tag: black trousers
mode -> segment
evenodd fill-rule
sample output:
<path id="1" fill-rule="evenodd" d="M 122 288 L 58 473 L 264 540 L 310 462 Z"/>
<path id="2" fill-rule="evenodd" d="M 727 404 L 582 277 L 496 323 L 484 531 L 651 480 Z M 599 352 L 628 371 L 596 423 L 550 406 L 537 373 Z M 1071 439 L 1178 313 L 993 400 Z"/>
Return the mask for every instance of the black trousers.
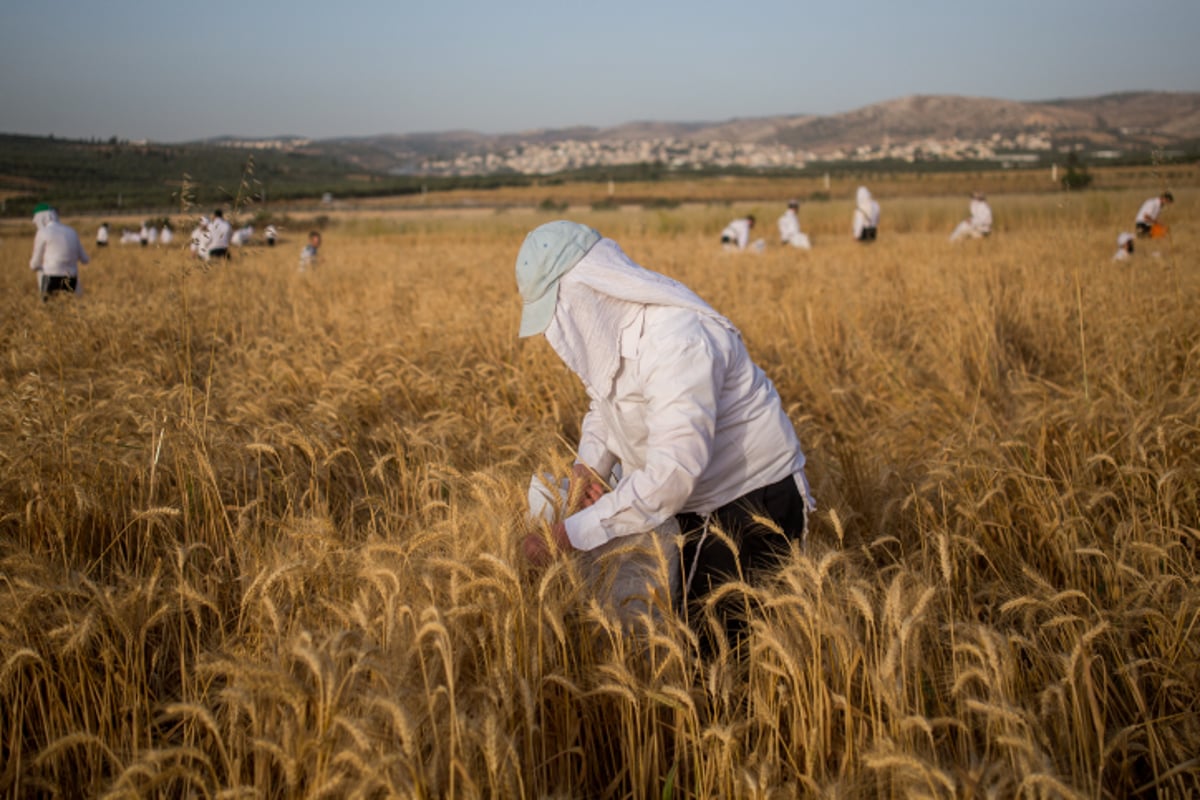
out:
<path id="1" fill-rule="evenodd" d="M 70 276 L 58 276 L 46 275 L 42 277 L 42 298 L 44 302 L 48 301 L 50 295 L 59 292 L 74 293 L 77 286 L 77 278 Z"/>
<path id="2" fill-rule="evenodd" d="M 803 540 L 807 520 L 806 502 L 792 475 L 780 481 L 752 491 L 721 507 L 705 518 L 692 512 L 676 515 L 684 537 L 681 558 L 683 596 L 678 598 L 682 611 L 699 638 L 702 655 L 712 655 L 719 647 L 705 609 L 708 596 L 728 582 L 741 580 L 752 584 L 783 564 L 789 553 L 792 542 Z M 723 628 L 727 642 L 735 647 L 743 636 L 750 611 L 743 596 L 734 592 L 716 604 L 716 624 Z M 771 520 L 782 531 L 777 531 L 756 520 L 755 516 Z"/>

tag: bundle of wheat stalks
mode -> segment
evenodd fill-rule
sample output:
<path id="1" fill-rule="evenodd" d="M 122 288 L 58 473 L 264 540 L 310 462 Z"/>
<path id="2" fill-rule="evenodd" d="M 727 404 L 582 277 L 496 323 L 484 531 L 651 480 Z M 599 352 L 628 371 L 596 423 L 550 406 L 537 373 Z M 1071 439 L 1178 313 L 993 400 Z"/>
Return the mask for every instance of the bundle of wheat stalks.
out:
<path id="1" fill-rule="evenodd" d="M 566 470 L 585 404 L 582 388 L 541 341 L 519 342 L 512 259 L 535 214 L 341 221 L 326 231 L 319 270 L 298 275 L 294 247 L 243 249 L 231 264 L 199 270 L 182 249 L 106 249 L 83 269 L 84 298 L 39 304 L 26 266 L 29 240 L 6 229 L 0 259 L 0 794 L 19 796 L 585 796 L 589 797 L 994 796 L 1090 797 L 1200 793 L 1200 278 L 1196 191 L 1176 186 L 1171 239 L 1120 264 L 1110 262 L 1116 233 L 1143 193 L 991 198 L 998 226 L 991 239 L 951 248 L 944 240 L 963 202 L 897 199 L 885 208 L 879 242 L 866 248 L 849 241 L 849 202 L 810 210 L 815 250 L 723 255 L 713 236 L 740 207 L 574 214 L 619 241 L 636 261 L 683 280 L 741 327 L 753 357 L 774 380 L 804 441 L 819 507 L 807 545 L 768 586 L 736 586 L 756 607 L 746 654 L 699 663 L 690 632 L 668 615 L 632 636 L 604 615 L 568 560 L 533 574 L 519 555 L 528 474 Z M 771 221 L 771 205 L 745 206 Z"/>

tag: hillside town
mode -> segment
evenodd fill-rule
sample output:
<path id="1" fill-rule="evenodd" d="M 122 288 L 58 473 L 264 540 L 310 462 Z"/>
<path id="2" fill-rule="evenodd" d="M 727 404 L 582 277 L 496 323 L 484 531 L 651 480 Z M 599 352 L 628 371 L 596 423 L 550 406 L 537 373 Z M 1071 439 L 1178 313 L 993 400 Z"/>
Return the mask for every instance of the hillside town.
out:
<path id="1" fill-rule="evenodd" d="M 650 163 L 659 163 L 676 170 L 711 168 L 800 169 L 813 162 L 900 160 L 907 162 L 930 161 L 996 160 L 1015 163 L 1038 159 L 1038 153 L 1051 150 L 1053 145 L 1046 133 L 1021 133 L 1008 137 L 997 133 L 984 140 L 954 138 L 891 142 L 885 137 L 880 144 L 834 149 L 823 152 L 805 151 L 778 144 L 719 142 L 695 142 L 676 138 L 623 141 L 587 141 L 570 139 L 551 143 L 524 143 L 499 152 L 463 153 L 453 157 L 423 160 L 415 171 L 429 175 L 468 176 L 508 172 L 543 175 L 578 169 Z"/>

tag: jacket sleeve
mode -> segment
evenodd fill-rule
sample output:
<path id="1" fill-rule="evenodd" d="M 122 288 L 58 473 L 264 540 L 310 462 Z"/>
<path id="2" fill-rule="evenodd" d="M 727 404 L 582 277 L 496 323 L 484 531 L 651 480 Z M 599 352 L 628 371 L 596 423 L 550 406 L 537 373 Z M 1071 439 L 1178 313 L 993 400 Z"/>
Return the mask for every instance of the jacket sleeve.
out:
<path id="1" fill-rule="evenodd" d="M 711 458 L 716 426 L 717 406 L 725 369 L 724 356 L 706 335 L 694 335 L 676 343 L 657 342 L 653 353 L 639 359 L 639 371 L 644 376 L 642 397 L 635 401 L 643 403 L 648 432 L 645 467 L 627 472 L 617 487 L 589 507 L 566 519 L 566 531 L 574 547 L 589 551 L 615 538 L 649 531 L 683 509 Z"/>
<path id="2" fill-rule="evenodd" d="M 30 262 L 30 269 L 34 270 L 38 270 L 42 269 L 46 245 L 46 239 L 40 230 L 35 236 L 32 256 Z"/>

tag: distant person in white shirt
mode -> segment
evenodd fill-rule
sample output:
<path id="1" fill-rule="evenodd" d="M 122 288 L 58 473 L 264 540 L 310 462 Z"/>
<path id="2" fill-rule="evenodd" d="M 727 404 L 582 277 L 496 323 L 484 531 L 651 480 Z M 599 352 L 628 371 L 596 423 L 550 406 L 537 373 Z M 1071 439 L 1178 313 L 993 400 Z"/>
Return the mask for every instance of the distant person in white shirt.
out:
<path id="1" fill-rule="evenodd" d="M 991 231 L 993 220 L 992 212 L 984 194 L 980 192 L 974 192 L 969 205 L 969 216 L 958 224 L 950 236 L 950 241 L 955 242 L 968 237 L 977 239 L 989 236 Z"/>
<path id="2" fill-rule="evenodd" d="M 859 186 L 856 192 L 856 204 L 852 221 L 852 231 L 855 239 L 862 242 L 872 242 L 876 240 L 880 214 L 880 206 L 865 186 Z"/>
<path id="3" fill-rule="evenodd" d="M 207 246 L 209 235 L 208 233 L 209 221 L 207 217 L 201 216 L 197 224 L 191 232 L 189 247 L 190 251 L 199 258 L 207 260 Z"/>
<path id="4" fill-rule="evenodd" d="M 803 539 L 811 503 L 800 442 L 774 385 L 748 355 L 739 331 L 686 286 L 634 264 L 616 242 L 582 224 L 562 220 L 541 225 L 527 236 L 516 260 L 516 279 L 523 302 L 519 337 L 542 334 L 567 367 L 581 379 L 590 399 L 573 472 L 579 506 L 551 528 L 548 540 L 535 533 L 523 540 L 523 553 L 535 564 L 544 564 L 555 554 L 631 545 L 674 517 L 683 533 L 680 561 L 683 589 L 675 602 L 699 634 L 703 653 L 714 652 L 702 611 L 705 598 L 725 584 L 743 578 L 752 582 L 778 566 Z M 745 624 L 746 609 L 732 596 L 717 609 L 728 636 L 735 637 Z M 620 477 L 610 489 L 605 483 L 620 465 Z"/>
<path id="5" fill-rule="evenodd" d="M 1160 216 L 1165 207 L 1173 203 L 1173 196 L 1171 192 L 1163 192 L 1161 195 L 1147 199 L 1140 208 L 1135 221 L 1135 230 L 1138 237 L 1142 238 L 1147 237 L 1156 238 L 1166 234 L 1166 228 L 1159 221 Z"/>
<path id="6" fill-rule="evenodd" d="M 277 230 L 274 225 L 268 225 L 265 229 L 265 238 L 268 247 L 274 247 L 278 236 Z"/>
<path id="7" fill-rule="evenodd" d="M 164 222 L 159 235 L 159 242 L 165 247 L 170 245 L 173 240 L 173 232 L 169 222 Z"/>
<path id="8" fill-rule="evenodd" d="M 778 226 L 781 244 L 805 250 L 811 249 L 811 243 L 808 236 L 801 231 L 798 213 L 799 201 L 794 199 L 789 201 L 786 211 L 778 220 Z"/>
<path id="9" fill-rule="evenodd" d="M 1113 261 L 1123 261 L 1129 259 L 1134 252 L 1134 235 L 1128 232 L 1123 232 L 1118 236 L 1117 243 L 1118 247 L 1116 252 L 1113 257 Z"/>
<path id="10" fill-rule="evenodd" d="M 317 231 L 310 231 L 308 239 L 308 243 L 302 250 L 300 258 L 299 271 L 304 272 L 315 268 L 317 264 L 320 245 L 321 245 L 321 234 Z"/>
<path id="11" fill-rule="evenodd" d="M 214 210 L 212 219 L 208 223 L 207 231 L 206 252 L 203 256 L 205 260 L 230 258 L 229 250 L 232 236 L 232 228 L 229 222 L 224 219 L 222 209 Z"/>
<path id="12" fill-rule="evenodd" d="M 38 273 L 39 292 L 44 302 L 53 294 L 61 293 L 83 294 L 78 277 L 78 263 L 86 264 L 90 261 L 74 229 L 58 220 L 57 212 L 48 204 L 40 203 L 34 207 L 33 221 L 37 229 L 34 240 L 30 268 Z"/>
<path id="13" fill-rule="evenodd" d="M 252 225 L 247 225 L 233 232 L 231 241 L 232 245 L 237 247 L 241 247 L 247 244 L 251 241 L 253 235 L 254 229 Z"/>
<path id="14" fill-rule="evenodd" d="M 744 250 L 750 245 L 750 234 L 756 223 L 756 219 L 752 214 L 742 218 L 736 219 L 730 222 L 721 233 L 721 243 L 726 250 Z"/>
<path id="15" fill-rule="evenodd" d="M 109 226 L 107 222 L 102 222 L 97 231 L 95 243 L 97 247 L 107 247 L 109 239 Z"/>

